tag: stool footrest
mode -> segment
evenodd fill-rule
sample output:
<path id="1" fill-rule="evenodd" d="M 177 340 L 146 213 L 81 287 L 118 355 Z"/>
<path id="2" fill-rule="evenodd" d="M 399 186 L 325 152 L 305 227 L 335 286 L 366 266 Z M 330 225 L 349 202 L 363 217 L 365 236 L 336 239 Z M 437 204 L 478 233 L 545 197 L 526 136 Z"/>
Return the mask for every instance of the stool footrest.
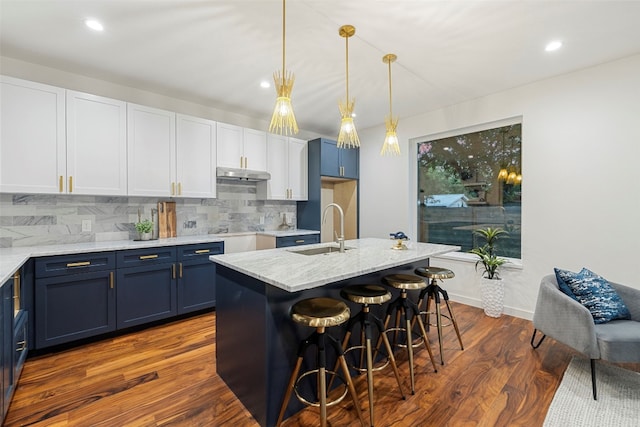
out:
<path id="1" fill-rule="evenodd" d="M 294 386 L 294 392 L 299 401 L 309 406 L 320 407 L 320 401 L 312 401 L 305 398 L 298 389 L 298 385 L 301 380 L 307 376 L 315 374 L 319 374 L 320 369 L 313 369 L 306 372 L 299 376 Z M 325 370 L 325 375 L 330 375 L 339 378 L 343 383 L 344 389 L 340 396 L 332 400 L 326 400 L 326 406 L 329 407 L 339 403 L 347 396 L 348 390 L 346 379 L 341 375 L 333 371 Z M 331 394 L 327 390 L 327 395 Z"/>

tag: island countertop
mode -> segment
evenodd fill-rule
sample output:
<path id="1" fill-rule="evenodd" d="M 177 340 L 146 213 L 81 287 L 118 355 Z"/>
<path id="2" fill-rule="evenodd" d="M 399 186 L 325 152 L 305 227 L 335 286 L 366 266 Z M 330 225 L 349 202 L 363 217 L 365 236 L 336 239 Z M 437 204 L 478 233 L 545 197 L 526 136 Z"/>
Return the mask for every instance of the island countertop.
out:
<path id="1" fill-rule="evenodd" d="M 396 241 L 387 239 L 365 238 L 345 241 L 345 246 L 348 250 L 344 253 L 335 252 L 315 255 L 303 255 L 295 252 L 325 246 L 338 246 L 334 243 L 325 243 L 293 248 L 284 248 L 210 256 L 211 261 L 242 273 L 289 292 L 297 292 L 322 286 L 326 284 L 421 260 L 446 253 L 461 250 L 458 246 L 425 243 L 406 241 L 407 250 L 392 249 Z"/>

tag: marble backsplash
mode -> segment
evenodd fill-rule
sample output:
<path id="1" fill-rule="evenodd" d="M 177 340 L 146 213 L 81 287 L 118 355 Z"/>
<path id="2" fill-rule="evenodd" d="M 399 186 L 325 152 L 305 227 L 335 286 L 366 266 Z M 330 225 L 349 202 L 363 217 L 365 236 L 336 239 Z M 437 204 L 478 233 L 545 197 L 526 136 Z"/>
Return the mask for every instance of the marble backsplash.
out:
<path id="1" fill-rule="evenodd" d="M 29 194 L 0 194 L 0 247 L 19 247 L 40 245 L 133 239 L 137 236 L 134 226 L 140 212 L 143 219 L 151 217 L 151 209 L 157 208 L 157 201 L 172 200 L 176 202 L 178 236 L 276 230 L 283 222 L 284 214 L 290 219 L 290 224 L 296 224 L 296 201 L 268 201 L 256 199 L 256 183 L 242 183 L 230 181 L 217 181 L 217 199 L 200 199 L 129 197 Z M 91 231 L 82 231 L 82 220 L 90 220 Z"/>

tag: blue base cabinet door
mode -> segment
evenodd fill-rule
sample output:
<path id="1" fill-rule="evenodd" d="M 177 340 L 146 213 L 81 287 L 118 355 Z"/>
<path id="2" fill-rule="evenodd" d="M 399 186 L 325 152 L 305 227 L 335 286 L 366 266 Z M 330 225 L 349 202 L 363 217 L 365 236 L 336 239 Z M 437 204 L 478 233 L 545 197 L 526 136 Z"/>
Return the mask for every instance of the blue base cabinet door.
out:
<path id="1" fill-rule="evenodd" d="M 216 264 L 209 260 L 209 256 L 224 253 L 224 242 L 214 242 L 214 243 L 187 245 L 178 247 L 178 255 L 179 271 L 177 289 L 178 295 L 178 314 L 183 314 L 203 309 L 215 307 L 216 299 L 216 285 L 215 281 L 216 271 Z"/>
<path id="2" fill-rule="evenodd" d="M 13 280 L 11 279 L 0 287 L 0 366 L 2 371 L 0 374 L 1 395 L 0 400 L 0 420 L 3 420 L 8 409 L 14 385 L 13 354 L 13 308 L 12 304 L 13 288 Z"/>
<path id="3" fill-rule="evenodd" d="M 117 329 L 143 324 L 177 315 L 176 274 L 176 263 L 163 264 L 151 264 L 117 270 Z"/>
<path id="4" fill-rule="evenodd" d="M 114 272 L 110 271 L 101 271 L 81 274 L 50 277 L 36 280 L 35 300 L 36 320 L 36 348 L 43 348 L 109 332 L 114 331 L 116 327 Z"/>

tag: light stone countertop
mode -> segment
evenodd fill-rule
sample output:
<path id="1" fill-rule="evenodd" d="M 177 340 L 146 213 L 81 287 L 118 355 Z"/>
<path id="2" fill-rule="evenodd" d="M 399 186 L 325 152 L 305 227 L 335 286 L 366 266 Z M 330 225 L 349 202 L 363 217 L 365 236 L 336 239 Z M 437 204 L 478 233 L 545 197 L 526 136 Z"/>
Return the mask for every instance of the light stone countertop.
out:
<path id="1" fill-rule="evenodd" d="M 346 241 L 344 246 L 350 249 L 343 253 L 338 252 L 315 255 L 305 255 L 294 253 L 297 251 L 326 246 L 338 246 L 334 243 L 324 243 L 292 248 L 283 248 L 209 256 L 212 261 L 289 292 L 295 292 L 315 288 L 330 283 L 426 259 L 430 257 L 460 250 L 459 246 L 443 245 L 406 241 L 407 250 L 392 250 L 395 240 L 366 238 Z"/>
<path id="2" fill-rule="evenodd" d="M 52 245 L 10 248 L 0 248 L 0 285 L 4 284 L 30 257 L 79 254 L 84 253 L 147 248 L 169 246 L 204 243 L 219 242 L 224 241 L 224 235 L 212 235 L 186 236 L 145 241 L 137 241 L 129 240 L 94 242 Z M 231 232 L 228 236 L 234 236 Z"/>
<path id="3" fill-rule="evenodd" d="M 316 230 L 295 229 L 283 230 L 264 231 L 260 231 L 256 234 L 277 237 L 285 237 L 301 235 L 307 235 L 320 234 L 320 231 Z"/>

